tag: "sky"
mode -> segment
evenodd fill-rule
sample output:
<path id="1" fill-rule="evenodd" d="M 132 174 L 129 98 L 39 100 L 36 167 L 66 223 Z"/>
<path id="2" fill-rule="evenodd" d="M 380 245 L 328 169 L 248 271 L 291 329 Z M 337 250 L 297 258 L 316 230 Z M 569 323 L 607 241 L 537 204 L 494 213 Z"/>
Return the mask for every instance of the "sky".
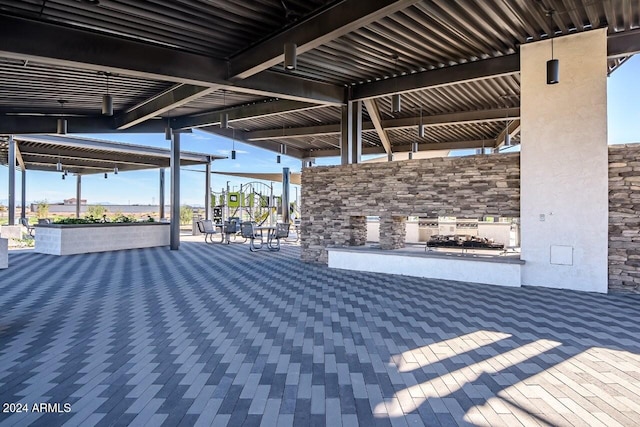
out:
<path id="1" fill-rule="evenodd" d="M 192 134 L 183 134 L 181 141 L 181 150 L 226 156 L 230 158 L 213 162 L 211 170 L 225 172 L 260 172 L 281 173 L 283 167 L 289 167 L 292 172 L 299 172 L 301 168 L 300 160 L 282 155 L 282 163 L 276 164 L 276 153 L 230 140 L 194 129 Z M 613 144 L 640 142 L 640 80 L 640 55 L 635 55 L 608 78 L 608 143 Z M 159 174 L 157 170 L 110 174 L 107 180 L 102 175 L 84 176 L 82 182 L 83 197 L 89 204 L 100 203 L 123 204 L 156 204 L 159 197 Z M 50 203 L 60 202 L 64 199 L 75 197 L 75 178 L 63 180 L 57 174 L 34 171 L 27 171 L 27 202 L 46 200 Z M 204 166 L 183 167 L 181 174 L 181 203 L 196 206 L 204 205 Z M 86 136 L 91 138 L 168 148 L 171 144 L 164 139 L 164 134 L 94 134 Z M 218 192 L 229 183 L 232 189 L 252 180 L 213 174 L 211 184 L 213 192 Z M 8 169 L 0 166 L 0 204 L 7 204 L 8 194 Z M 316 160 L 317 165 L 339 164 L 340 159 L 336 157 Z M 16 177 L 17 206 L 20 206 L 20 173 Z M 291 200 L 295 199 L 299 186 L 291 186 Z M 169 183 L 170 175 L 167 170 L 166 201 L 169 201 Z M 280 195 L 282 189 L 279 183 L 274 183 L 274 194 Z M 237 154 L 236 159 L 231 161 L 230 152 L 234 144 Z"/>

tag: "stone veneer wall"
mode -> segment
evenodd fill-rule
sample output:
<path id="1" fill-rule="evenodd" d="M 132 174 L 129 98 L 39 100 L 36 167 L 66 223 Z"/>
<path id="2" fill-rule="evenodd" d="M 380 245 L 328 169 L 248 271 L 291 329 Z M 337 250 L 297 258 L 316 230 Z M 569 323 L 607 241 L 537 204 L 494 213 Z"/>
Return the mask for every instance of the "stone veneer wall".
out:
<path id="1" fill-rule="evenodd" d="M 617 290 L 640 291 L 640 144 L 609 146 L 609 290 Z"/>
<path id="2" fill-rule="evenodd" d="M 440 216 L 455 216 L 463 218 L 479 218 L 488 215 L 520 217 L 520 176 L 519 153 L 508 154 L 409 160 L 393 162 L 305 168 L 302 174 L 302 198 L 301 241 L 303 261 L 327 263 L 326 246 L 350 246 L 363 244 L 362 216 L 380 216 L 381 232 L 380 245 L 385 248 L 396 248 L 404 246 L 405 216 L 435 217 Z"/>

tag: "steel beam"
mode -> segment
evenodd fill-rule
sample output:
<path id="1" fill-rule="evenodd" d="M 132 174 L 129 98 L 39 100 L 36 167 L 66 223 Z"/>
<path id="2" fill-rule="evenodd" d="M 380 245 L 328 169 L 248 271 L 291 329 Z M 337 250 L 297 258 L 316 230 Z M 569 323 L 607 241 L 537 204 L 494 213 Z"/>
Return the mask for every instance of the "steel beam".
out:
<path id="1" fill-rule="evenodd" d="M 325 44 L 355 30 L 406 8 L 418 2 L 420 0 L 347 0 L 338 3 L 278 34 L 263 42 L 256 45 L 233 58 L 229 62 L 229 71 L 230 77 L 244 79 L 283 62 L 285 43 L 297 43 L 297 53 L 302 54 Z"/>
<path id="2" fill-rule="evenodd" d="M 385 151 L 387 155 L 390 155 L 392 152 L 391 144 L 387 132 L 383 126 L 379 110 L 375 100 L 371 99 L 365 99 L 364 102 L 375 129 L 383 145 Z"/>
<path id="3" fill-rule="evenodd" d="M 170 235 L 170 250 L 178 250 L 180 243 L 180 133 L 176 132 L 173 132 L 171 144 L 171 164 L 170 168 L 171 172 L 171 212 Z"/>
<path id="4" fill-rule="evenodd" d="M 443 114 L 426 116 L 422 116 L 422 123 L 427 127 L 443 126 L 455 124 L 468 124 L 488 122 L 503 121 L 507 117 L 514 119 L 518 119 L 520 115 L 520 109 L 516 107 L 512 108 L 507 108 Z M 331 124 L 306 127 L 279 129 L 275 129 L 252 131 L 246 133 L 246 139 L 252 141 L 268 140 L 275 138 L 281 139 L 292 138 L 333 135 L 340 134 L 341 130 L 340 124 Z M 397 119 L 381 120 L 382 127 L 387 130 L 415 127 L 421 118 L 418 116 Z M 377 130 L 372 122 L 363 122 L 362 127 L 363 132 Z"/>
<path id="5" fill-rule="evenodd" d="M 16 159 L 22 171 L 24 172 L 26 168 L 25 165 L 24 158 L 23 160 L 22 154 L 20 150 L 18 142 L 16 142 L 15 147 Z"/>
<path id="6" fill-rule="evenodd" d="M 348 102 L 352 105 L 351 112 L 352 116 L 351 121 L 352 122 L 351 129 L 352 134 L 350 140 L 351 144 L 350 149 L 351 164 L 356 164 L 361 163 L 362 151 L 362 102 L 359 101 Z"/>
<path id="7" fill-rule="evenodd" d="M 11 136 L 10 134 L 8 142 L 8 215 L 8 225 L 15 225 L 15 188 L 16 156 L 16 143 L 12 134 Z"/>
<path id="8" fill-rule="evenodd" d="M 115 118 L 115 123 L 118 130 L 124 130 L 158 116 L 165 112 L 186 104 L 194 100 L 216 91 L 217 87 L 205 87 L 186 84 L 179 84 L 130 109 Z"/>
<path id="9" fill-rule="evenodd" d="M 608 58 L 615 58 L 629 56 L 640 52 L 640 29 L 635 29 L 637 30 L 626 31 L 610 35 L 607 38 L 607 54 Z"/>
<path id="10" fill-rule="evenodd" d="M 203 131 L 221 136 L 228 139 L 235 139 L 235 141 L 260 148 L 278 153 L 280 153 L 280 143 L 272 141 L 248 141 L 245 137 L 245 132 L 240 130 L 226 129 L 222 129 L 216 126 L 210 126 L 201 128 L 199 129 Z M 302 159 L 304 156 L 305 151 L 299 149 L 291 146 L 287 146 L 287 156 Z"/>
<path id="11" fill-rule="evenodd" d="M 446 142 L 438 143 L 425 143 L 420 145 L 420 151 L 444 150 L 480 148 L 486 146 L 487 140 L 473 140 L 469 141 Z M 306 156 L 315 158 L 322 157 L 335 157 L 340 156 L 340 149 L 321 149 L 319 150 L 310 150 L 305 152 Z M 363 154 L 385 154 L 386 150 L 381 146 L 374 147 L 363 147 Z M 393 146 L 393 152 L 411 152 L 411 144 L 403 144 L 405 145 Z"/>
<path id="12" fill-rule="evenodd" d="M 282 217 L 282 222 L 289 225 L 290 219 L 289 203 L 290 197 L 290 169 L 286 166 L 282 171 L 282 195 L 281 199 Z"/>
<path id="13" fill-rule="evenodd" d="M 22 167 L 21 174 L 21 218 L 26 218 L 26 169 Z"/>
<path id="14" fill-rule="evenodd" d="M 68 117 L 68 133 L 118 133 L 122 132 L 135 133 L 164 133 L 165 123 L 160 120 L 150 120 L 124 130 L 118 130 L 114 124 L 113 118 L 105 117 Z M 32 134 L 49 134 L 56 133 L 57 117 L 51 116 L 36 116 L 0 115 L 0 134 L 19 134 L 23 135 Z"/>
<path id="15" fill-rule="evenodd" d="M 365 99 L 391 95 L 395 93 L 402 93 L 450 85 L 519 73 L 520 67 L 520 58 L 519 53 L 505 56 L 448 67 L 376 81 L 352 87 L 352 100 Z"/>
<path id="16" fill-rule="evenodd" d="M 211 220 L 211 162 L 208 162 L 205 166 L 205 220 Z"/>
<path id="17" fill-rule="evenodd" d="M 352 103 L 349 103 L 341 107 L 340 141 L 339 154 L 341 158 L 341 165 L 346 165 L 350 163 L 350 149 L 352 134 Z"/>
<path id="18" fill-rule="evenodd" d="M 82 175 L 77 173 L 76 178 L 76 218 L 80 218 L 81 208 L 81 199 L 82 195 L 81 186 L 81 181 Z"/>
<path id="19" fill-rule="evenodd" d="M 162 221 L 165 217 L 165 169 L 160 167 L 159 172 L 159 219 Z"/>
<path id="20" fill-rule="evenodd" d="M 294 111 L 302 111 L 320 107 L 318 104 L 313 103 L 285 100 L 277 100 L 273 101 L 263 102 L 237 107 L 225 108 L 205 113 L 177 118 L 172 120 L 171 125 L 173 129 L 183 129 L 204 127 L 216 125 L 220 125 L 220 116 L 224 113 L 228 114 L 229 123 L 240 120 L 278 115 L 284 113 Z"/>
<path id="21" fill-rule="evenodd" d="M 50 65 L 121 74 L 135 77 L 210 87 L 219 87 L 255 94 L 338 105 L 344 102 L 343 89 L 339 86 L 317 82 L 286 74 L 269 72 L 245 80 L 232 82 L 227 80 L 227 63 L 207 56 L 189 53 L 179 50 L 63 26 L 2 15 L 0 19 L 0 57 L 31 61 Z"/>

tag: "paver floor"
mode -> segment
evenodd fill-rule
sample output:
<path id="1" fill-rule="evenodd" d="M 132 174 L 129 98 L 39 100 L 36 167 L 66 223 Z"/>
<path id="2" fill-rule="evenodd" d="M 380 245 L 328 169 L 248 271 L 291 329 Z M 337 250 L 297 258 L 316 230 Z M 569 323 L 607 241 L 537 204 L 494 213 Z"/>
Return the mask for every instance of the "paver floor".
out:
<path id="1" fill-rule="evenodd" d="M 17 410 L 10 403 L 28 404 L 29 413 L 0 413 L 0 426 L 111 425 L 349 426 L 550 425 L 640 425 L 640 297 L 636 295 L 601 295 L 537 288 L 511 288 L 335 270 L 300 262 L 298 246 L 284 246 L 281 252 L 249 252 L 247 245 L 208 245 L 184 242 L 178 252 L 161 248 L 58 257 L 28 253 L 10 253 L 10 269 L 0 271 L 0 401 L 7 412 Z M 48 402 L 50 413 L 33 412 L 33 405 Z"/>

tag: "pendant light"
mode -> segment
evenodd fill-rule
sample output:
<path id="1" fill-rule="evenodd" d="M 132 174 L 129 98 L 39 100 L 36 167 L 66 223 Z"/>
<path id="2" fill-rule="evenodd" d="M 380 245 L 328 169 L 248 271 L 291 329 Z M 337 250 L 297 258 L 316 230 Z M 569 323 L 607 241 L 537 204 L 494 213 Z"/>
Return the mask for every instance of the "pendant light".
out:
<path id="1" fill-rule="evenodd" d="M 63 173 L 61 179 L 62 177 L 62 181 L 63 180 L 67 179 L 65 178 L 65 174 Z"/>
<path id="2" fill-rule="evenodd" d="M 102 115 L 109 116 L 113 116 L 113 98 L 109 91 L 109 80 L 111 73 L 105 72 L 104 75 L 106 76 L 107 84 L 107 94 L 103 95 L 102 104 Z"/>
<path id="3" fill-rule="evenodd" d="M 281 155 L 285 155 L 286 153 L 286 145 L 281 143 L 280 146 L 280 154 L 277 155 L 276 159 L 278 164 L 282 163 L 281 162 Z"/>
<path id="4" fill-rule="evenodd" d="M 56 169 L 58 172 L 62 172 L 63 170 L 63 166 L 59 157 L 57 164 L 56 165 Z"/>
<path id="5" fill-rule="evenodd" d="M 508 112 L 505 121 L 505 130 L 504 145 L 508 147 L 511 146 L 511 138 L 509 130 L 509 127 Z"/>
<path id="6" fill-rule="evenodd" d="M 116 165 L 114 168 L 114 175 L 117 175 L 119 170 L 118 171 L 118 167 Z"/>
<path id="7" fill-rule="evenodd" d="M 236 159 L 235 142 L 235 129 L 232 129 L 232 144 L 231 159 L 234 160 Z"/>
<path id="8" fill-rule="evenodd" d="M 547 84 L 550 85 L 559 83 L 559 60 L 554 58 L 554 45 L 553 22 L 553 18 L 554 10 L 550 10 L 546 13 L 549 17 L 550 25 L 550 32 L 549 36 L 551 39 L 551 59 L 546 63 L 547 79 Z"/>
<path id="9" fill-rule="evenodd" d="M 420 138 L 424 138 L 425 136 L 425 127 L 422 121 L 422 105 L 420 105 L 420 121 L 418 127 L 418 137 Z"/>
<path id="10" fill-rule="evenodd" d="M 297 45 L 294 43 L 284 43 L 284 69 L 288 71 L 296 70 L 297 66 Z"/>
<path id="11" fill-rule="evenodd" d="M 64 135 L 67 133 L 67 121 L 64 117 L 64 106 L 67 101 L 61 99 L 57 101 L 59 102 L 61 106 L 62 111 L 61 116 L 57 121 L 57 134 Z"/>
<path id="12" fill-rule="evenodd" d="M 105 171 L 104 175 L 104 179 L 107 179 L 108 177 L 108 175 Z"/>
<path id="13" fill-rule="evenodd" d="M 396 93 L 392 95 L 391 104 L 391 109 L 392 113 L 400 113 L 401 111 L 401 95 L 398 93 Z M 399 57 L 396 53 L 395 55 L 394 53 L 393 58 L 395 61 L 395 66 L 396 76 L 393 78 L 397 79 L 399 74 L 398 61 Z M 396 91 L 397 89 L 397 81 L 396 79 L 395 83 Z"/>
<path id="14" fill-rule="evenodd" d="M 220 127 L 221 129 L 225 129 L 229 128 L 228 118 L 228 114 L 227 112 L 223 112 L 220 116 Z M 226 90 L 223 90 L 223 108 L 226 109 Z"/>
<path id="15" fill-rule="evenodd" d="M 167 123 L 165 127 L 165 138 L 167 141 L 171 141 L 172 137 L 172 129 L 170 123 L 170 118 L 168 117 L 167 119 Z"/>

